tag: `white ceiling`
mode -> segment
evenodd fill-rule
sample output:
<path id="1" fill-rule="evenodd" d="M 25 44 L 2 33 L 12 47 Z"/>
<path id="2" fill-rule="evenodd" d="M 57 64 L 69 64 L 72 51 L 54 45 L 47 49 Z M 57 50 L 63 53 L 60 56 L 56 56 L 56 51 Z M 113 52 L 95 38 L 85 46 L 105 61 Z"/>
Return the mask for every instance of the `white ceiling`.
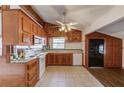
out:
<path id="1" fill-rule="evenodd" d="M 32 7 L 39 15 L 40 16 L 47 22 L 51 23 L 56 24 L 56 20 L 62 21 L 63 17 L 63 15 L 62 14 L 65 9 L 66 9 L 67 13 L 67 18 L 66 16 L 67 22 L 76 22 L 78 23 L 77 28 L 81 30 L 82 30 L 89 26 L 95 21 L 102 16 L 108 12 L 113 8 L 113 6 L 101 5 L 70 5 L 72 6 L 68 5 L 69 6 L 65 5 L 67 6 L 61 5 L 32 5 Z"/>
<path id="2" fill-rule="evenodd" d="M 101 32 L 112 35 L 117 33 L 121 33 L 124 32 L 124 18 L 121 19 L 115 22 L 104 27 L 98 30 L 100 32 Z"/>

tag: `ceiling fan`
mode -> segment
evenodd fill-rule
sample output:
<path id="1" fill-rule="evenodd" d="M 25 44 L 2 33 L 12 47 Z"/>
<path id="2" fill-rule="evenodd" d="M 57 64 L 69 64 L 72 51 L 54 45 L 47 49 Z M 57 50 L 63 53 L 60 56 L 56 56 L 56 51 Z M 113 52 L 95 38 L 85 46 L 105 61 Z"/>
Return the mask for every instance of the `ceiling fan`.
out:
<path id="1" fill-rule="evenodd" d="M 58 28 L 59 26 L 59 31 L 62 31 L 67 32 L 72 30 L 73 29 L 77 29 L 77 28 L 73 26 L 79 24 L 75 22 L 71 22 L 67 23 L 66 20 L 66 11 L 64 11 L 63 14 L 63 22 L 57 20 L 56 22 L 59 24 Z"/>

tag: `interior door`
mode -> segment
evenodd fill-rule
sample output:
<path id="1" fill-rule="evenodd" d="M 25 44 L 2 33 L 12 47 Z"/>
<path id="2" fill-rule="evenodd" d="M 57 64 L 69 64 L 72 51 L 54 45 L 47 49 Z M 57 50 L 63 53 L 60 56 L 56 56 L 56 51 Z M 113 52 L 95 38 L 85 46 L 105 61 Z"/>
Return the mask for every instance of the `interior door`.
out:
<path id="1" fill-rule="evenodd" d="M 103 67 L 104 65 L 104 40 L 102 39 L 90 39 L 89 42 L 89 66 L 92 67 Z"/>

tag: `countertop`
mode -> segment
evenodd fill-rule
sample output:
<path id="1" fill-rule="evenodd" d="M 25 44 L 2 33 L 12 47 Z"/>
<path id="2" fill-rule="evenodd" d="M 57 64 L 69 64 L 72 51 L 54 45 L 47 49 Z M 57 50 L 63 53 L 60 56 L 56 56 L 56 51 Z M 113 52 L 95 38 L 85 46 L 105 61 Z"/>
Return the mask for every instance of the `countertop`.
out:
<path id="1" fill-rule="evenodd" d="M 34 56 L 28 57 L 24 59 L 13 60 L 12 59 L 10 63 L 15 64 L 25 64 L 30 61 L 34 59 L 39 58 L 39 56 L 44 54 L 51 53 L 83 53 L 83 50 L 79 49 L 50 49 L 48 50 L 42 50 L 41 53 L 34 54 Z"/>
<path id="2" fill-rule="evenodd" d="M 83 53 L 83 50 L 79 49 L 49 49 L 47 50 L 42 50 L 43 52 L 54 53 Z"/>
<path id="3" fill-rule="evenodd" d="M 24 59 L 11 60 L 11 62 L 9 63 L 16 64 L 25 64 L 30 61 L 34 59 L 39 58 L 39 56 L 44 55 L 48 54 L 46 53 L 48 52 L 42 52 L 44 53 L 35 54 L 34 56 L 28 57 Z"/>

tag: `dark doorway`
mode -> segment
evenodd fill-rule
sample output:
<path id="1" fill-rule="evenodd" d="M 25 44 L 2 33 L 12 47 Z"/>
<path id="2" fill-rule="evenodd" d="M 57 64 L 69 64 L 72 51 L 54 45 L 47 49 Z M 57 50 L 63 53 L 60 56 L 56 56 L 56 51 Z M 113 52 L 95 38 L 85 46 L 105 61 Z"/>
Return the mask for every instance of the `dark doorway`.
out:
<path id="1" fill-rule="evenodd" d="M 103 67 L 104 65 L 104 40 L 102 39 L 90 39 L 89 42 L 89 67 Z"/>

